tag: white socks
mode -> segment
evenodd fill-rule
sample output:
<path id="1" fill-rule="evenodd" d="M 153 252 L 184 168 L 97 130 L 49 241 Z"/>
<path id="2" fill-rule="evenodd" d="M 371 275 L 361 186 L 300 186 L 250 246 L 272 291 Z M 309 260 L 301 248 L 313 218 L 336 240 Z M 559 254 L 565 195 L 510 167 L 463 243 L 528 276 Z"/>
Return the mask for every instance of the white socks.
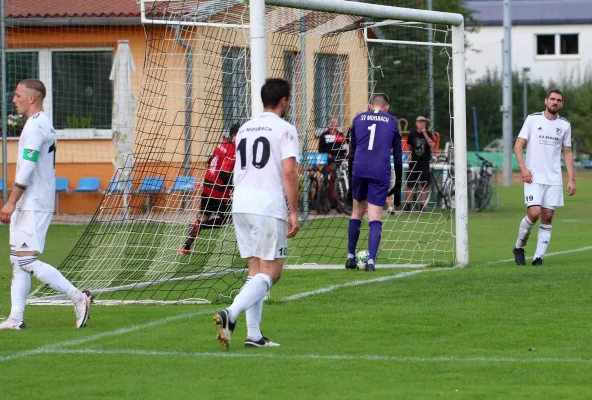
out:
<path id="1" fill-rule="evenodd" d="M 537 246 L 535 254 L 533 259 L 539 258 L 543 258 L 545 254 L 550 241 L 552 229 L 552 225 L 543 224 L 541 223 L 539 227 L 538 234 Z M 525 216 L 520 223 L 518 238 L 515 247 L 518 248 L 523 248 L 526 246 L 527 242 L 532 230 L 534 223 L 529 220 L 528 216 Z"/>
<path id="2" fill-rule="evenodd" d="M 74 303 L 81 300 L 84 295 L 73 285 L 55 268 L 50 265 L 37 260 L 37 257 L 33 256 L 25 256 L 23 257 L 18 257 L 18 262 L 22 270 L 35 276 L 40 281 L 55 290 L 67 296 Z"/>
<path id="3" fill-rule="evenodd" d="M 550 241 L 552 230 L 552 225 L 540 224 L 538 232 L 537 245 L 536 251 L 533 259 L 539 258 L 543 258 L 545 254 Z"/>
<path id="4" fill-rule="evenodd" d="M 254 340 L 258 340 L 262 338 L 262 334 L 260 328 L 260 324 L 262 319 L 263 299 L 262 299 L 246 310 L 245 315 L 246 315 L 247 335 L 248 338 Z"/>
<path id="5" fill-rule="evenodd" d="M 254 340 L 259 340 L 263 336 L 260 329 L 260 325 L 262 317 L 262 310 L 264 301 L 263 299 L 258 302 L 245 311 L 247 330 L 247 338 Z M 253 278 L 251 276 L 247 276 L 245 284 Z"/>
<path id="6" fill-rule="evenodd" d="M 234 300 L 231 306 L 226 309 L 229 313 L 231 322 L 235 322 L 239 315 L 247 310 L 259 302 L 262 301 L 267 292 L 271 287 L 273 283 L 271 278 L 269 275 L 262 273 L 258 273 L 245 283 L 242 289 Z"/>
<path id="7" fill-rule="evenodd" d="M 518 238 L 515 247 L 518 248 L 524 248 L 526 245 L 534 224 L 534 223 L 529 220 L 528 216 L 526 216 L 521 220 L 520 224 Z"/>
<path id="8" fill-rule="evenodd" d="M 29 295 L 31 284 L 31 279 L 29 274 L 20 268 L 15 251 L 11 249 L 11 253 L 10 260 L 12 268 L 11 299 L 11 310 L 9 318 L 11 320 L 18 323 L 23 322 L 27 296 Z"/>

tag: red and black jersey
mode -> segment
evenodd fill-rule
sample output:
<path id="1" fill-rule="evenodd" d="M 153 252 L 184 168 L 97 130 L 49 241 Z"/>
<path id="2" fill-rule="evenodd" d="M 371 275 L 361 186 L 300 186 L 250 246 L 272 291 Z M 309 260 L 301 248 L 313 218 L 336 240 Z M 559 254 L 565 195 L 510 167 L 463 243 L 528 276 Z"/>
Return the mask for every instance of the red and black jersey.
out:
<path id="1" fill-rule="evenodd" d="M 204 178 L 204 182 L 202 194 L 208 196 L 228 201 L 230 200 L 231 190 L 231 180 L 236 158 L 236 148 L 234 143 L 230 142 L 223 142 L 218 145 L 208 163 L 208 167 Z"/>
<path id="2" fill-rule="evenodd" d="M 319 138 L 319 153 L 327 153 L 329 157 L 335 159 L 344 157 L 346 153 L 346 137 L 340 132 L 335 130 L 334 134 L 328 130 L 322 134 Z"/>

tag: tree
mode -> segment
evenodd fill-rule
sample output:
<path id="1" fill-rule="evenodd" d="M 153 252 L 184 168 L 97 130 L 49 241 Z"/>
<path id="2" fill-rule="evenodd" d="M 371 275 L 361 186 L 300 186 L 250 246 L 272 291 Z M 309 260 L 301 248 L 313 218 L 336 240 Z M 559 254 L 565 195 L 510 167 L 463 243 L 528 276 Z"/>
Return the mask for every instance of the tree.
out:
<path id="1" fill-rule="evenodd" d="M 552 82 L 546 85 L 541 80 L 529 81 L 527 85 L 528 95 L 527 112 L 532 113 L 544 110 L 544 99 L 549 89 L 560 88 L 564 94 L 564 109 L 559 113 L 570 121 L 572 126 L 572 140 L 576 145 L 579 152 L 592 153 L 592 133 L 587 127 L 587 122 L 592 115 L 592 76 L 587 76 L 580 80 L 574 80 L 559 84 Z M 500 110 L 502 102 L 502 85 L 500 73 L 496 70 L 487 72 L 486 76 L 482 78 L 467 88 L 467 114 L 468 148 L 472 149 L 474 145 L 472 107 L 477 108 L 479 139 L 481 147 L 502 136 L 502 116 Z M 519 133 L 524 121 L 523 114 L 523 82 L 519 73 L 515 71 L 513 75 L 513 91 L 512 95 L 513 107 L 512 111 L 513 121 L 512 133 L 515 139 Z"/>
<path id="2" fill-rule="evenodd" d="M 428 76 L 428 46 L 389 44 L 376 44 L 372 47 L 376 86 L 373 91 L 385 93 L 391 98 L 390 112 L 400 118 L 406 119 L 409 123 L 408 130 L 413 130 L 415 118 L 420 115 L 429 116 L 432 106 L 435 112 L 435 124 L 434 129 L 440 133 L 442 142 L 450 141 L 450 126 L 451 94 L 450 90 L 451 72 L 451 54 L 449 48 L 433 47 L 434 59 L 433 77 Z M 392 39 L 425 42 L 429 40 L 426 25 L 409 26 L 394 25 L 379 27 L 380 32 L 386 39 Z M 469 30 L 477 29 L 472 15 L 472 11 L 466 8 L 463 0 L 433 0 L 433 10 L 459 13 L 463 14 Z M 426 8 L 427 0 L 363 0 L 370 3 L 412 8 Z M 450 41 L 450 33 L 445 25 L 433 25 L 434 31 L 433 40 L 437 42 Z M 433 79 L 434 91 L 434 105 L 429 104 L 429 81 Z"/>

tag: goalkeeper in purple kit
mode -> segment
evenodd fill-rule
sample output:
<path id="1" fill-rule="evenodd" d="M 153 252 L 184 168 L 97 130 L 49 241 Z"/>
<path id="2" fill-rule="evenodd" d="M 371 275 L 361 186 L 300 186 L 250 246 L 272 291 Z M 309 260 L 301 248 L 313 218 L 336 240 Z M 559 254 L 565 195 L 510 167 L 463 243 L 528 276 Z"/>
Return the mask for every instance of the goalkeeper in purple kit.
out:
<path id="1" fill-rule="evenodd" d="M 397 118 L 387 113 L 389 106 L 389 98 L 383 94 L 377 94 L 372 97 L 368 111 L 360 114 L 354 118 L 351 128 L 351 146 L 350 153 L 353 158 L 352 185 L 353 209 L 348 230 L 348 256 L 345 268 L 352 269 L 356 268 L 355 251 L 360 232 L 361 221 L 364 215 L 367 202 L 370 232 L 368 242 L 369 257 L 366 266 L 366 271 L 375 271 L 376 258 L 381 238 L 382 226 L 381 220 L 383 207 L 386 203 L 387 196 L 395 195 L 394 205 L 399 208 L 401 200 L 402 166 L 402 142 Z M 391 151 L 394 158 L 395 184 L 389 192 L 391 170 L 390 161 Z"/>

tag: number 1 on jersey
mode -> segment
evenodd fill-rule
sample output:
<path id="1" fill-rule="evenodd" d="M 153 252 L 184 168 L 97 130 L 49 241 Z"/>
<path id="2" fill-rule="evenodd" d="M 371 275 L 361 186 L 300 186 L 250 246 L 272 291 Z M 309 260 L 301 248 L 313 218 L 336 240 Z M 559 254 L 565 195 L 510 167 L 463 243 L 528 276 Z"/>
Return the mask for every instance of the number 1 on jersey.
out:
<path id="1" fill-rule="evenodd" d="M 368 150 L 373 150 L 373 144 L 375 136 L 376 124 L 374 124 L 370 126 L 369 125 L 368 129 L 370 132 L 370 138 L 368 148 Z"/>

